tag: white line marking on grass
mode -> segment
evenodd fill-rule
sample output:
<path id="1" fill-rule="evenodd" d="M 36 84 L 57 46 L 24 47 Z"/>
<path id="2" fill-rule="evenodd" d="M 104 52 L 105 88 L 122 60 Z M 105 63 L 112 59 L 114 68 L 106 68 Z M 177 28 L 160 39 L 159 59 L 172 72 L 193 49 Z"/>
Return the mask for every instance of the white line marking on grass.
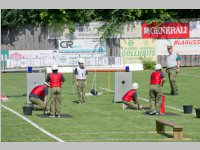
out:
<path id="1" fill-rule="evenodd" d="M 108 91 L 113 92 L 115 92 L 113 90 L 101 87 L 98 88 Z"/>
<path id="2" fill-rule="evenodd" d="M 200 78 L 200 76 L 196 75 L 185 74 L 182 73 L 178 75 L 190 77 Z"/>
<path id="3" fill-rule="evenodd" d="M 180 112 L 183 112 L 183 110 L 177 108 L 167 105 L 165 105 L 166 107 Z M 137 97 L 140 99 L 146 102 L 149 102 L 149 99 L 144 98 L 140 97 Z M 105 90 L 115 92 L 113 90 L 105 88 L 100 87 L 100 88 Z M 191 113 L 194 115 L 195 115 L 195 113 Z"/>
<path id="4" fill-rule="evenodd" d="M 58 141 L 59 142 L 63 142 L 65 141 L 61 139 L 54 135 L 50 133 L 44 129 L 40 127 L 35 123 L 30 120 L 17 112 L 12 109 L 5 106 L 1 104 L 1 108 L 2 107 L 7 110 L 13 113 L 27 122 L 42 132 L 48 136 Z"/>
<path id="5" fill-rule="evenodd" d="M 194 67 L 196 68 L 190 67 L 192 68 L 184 68 L 182 69 L 187 71 L 190 70 L 188 71 L 193 70 L 200 70 L 200 67 Z"/>
<path id="6" fill-rule="evenodd" d="M 177 108 L 167 105 L 165 105 L 166 107 L 180 112 L 183 112 L 183 110 Z M 141 97 L 138 98 L 146 102 L 149 102 L 149 100 Z M 194 115 L 195 115 L 195 113 L 191 113 Z"/>

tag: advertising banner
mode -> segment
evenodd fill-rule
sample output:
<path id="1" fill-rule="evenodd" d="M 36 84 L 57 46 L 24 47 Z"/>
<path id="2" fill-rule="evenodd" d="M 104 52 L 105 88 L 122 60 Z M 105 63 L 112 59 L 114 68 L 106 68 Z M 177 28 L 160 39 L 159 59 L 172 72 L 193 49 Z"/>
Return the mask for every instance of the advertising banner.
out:
<path id="1" fill-rule="evenodd" d="M 152 38 L 165 39 L 165 38 L 169 39 L 178 38 L 200 38 L 200 21 L 196 20 L 190 20 L 192 21 L 184 22 L 166 22 L 162 24 L 158 27 L 156 23 L 149 24 L 149 25 L 145 22 L 140 21 L 136 21 L 124 23 L 124 25 L 121 29 L 122 32 L 118 34 L 112 36 L 107 38 L 144 38 L 142 39 Z M 102 36 L 102 32 L 98 32 L 98 28 L 102 26 L 106 22 L 91 22 L 83 25 L 77 24 L 75 26 L 75 32 L 73 33 L 69 33 L 69 30 L 66 25 L 58 25 L 54 27 L 55 28 L 49 26 L 48 29 L 48 39 L 79 39 L 92 39 L 99 38 Z"/>
<path id="2" fill-rule="evenodd" d="M 123 28 L 122 29 L 122 33 L 116 36 L 115 38 L 141 38 L 141 33 L 142 35 L 141 30 L 142 32 L 141 26 L 141 22 L 139 21 L 133 21 L 135 22 L 131 22 L 125 23 Z"/>
<path id="3" fill-rule="evenodd" d="M 123 63 L 126 64 L 142 63 L 142 60 L 148 60 L 155 61 L 157 60 L 156 49 L 156 41 L 152 39 L 120 39 L 120 54 L 123 60 Z"/>
<path id="4" fill-rule="evenodd" d="M 5 58 L 6 63 L 4 68 L 10 68 L 21 67 L 21 68 L 30 66 L 35 67 L 43 67 L 50 66 L 55 63 L 59 64 L 61 66 L 72 66 L 77 65 L 78 60 L 80 57 L 85 59 L 85 64 L 88 65 L 98 65 L 96 66 L 103 65 L 108 65 L 109 63 L 108 59 L 110 58 L 106 57 L 106 52 L 98 53 L 59 53 L 59 50 L 9 50 L 11 51 L 7 51 L 9 55 Z"/>
<path id="5" fill-rule="evenodd" d="M 49 26 L 48 29 L 48 39 L 77 39 L 82 38 L 80 39 L 89 38 L 98 38 L 100 37 L 102 33 L 98 33 L 98 28 L 102 26 L 105 23 L 103 22 L 91 22 L 83 25 L 77 24 L 75 24 L 75 32 L 71 33 L 70 34 L 69 30 L 65 24 L 59 24 L 54 27 Z"/>
<path id="6" fill-rule="evenodd" d="M 99 32 L 97 29 L 105 24 L 105 22 L 91 22 L 83 25 L 77 24 L 75 26 L 75 32 L 71 33 L 69 33 L 69 30 L 66 25 L 58 25 L 54 27 L 55 28 L 49 26 L 48 29 L 48 39 L 57 39 L 61 40 L 72 39 L 97 39 L 101 37 L 102 36 L 102 32 Z M 109 38 L 141 38 L 141 22 L 135 21 L 133 22 L 129 22 L 125 23 L 123 27 L 121 29 L 121 33 L 108 37 Z"/>
<path id="7" fill-rule="evenodd" d="M 106 53 L 97 53 L 99 54 L 91 53 L 60 53 L 59 56 L 59 65 L 68 65 L 77 66 L 78 64 L 78 60 L 79 58 L 83 58 L 85 61 L 85 65 L 94 66 L 102 65 L 100 66 L 108 65 L 108 57 L 106 57 Z"/>
<path id="8" fill-rule="evenodd" d="M 149 25 L 145 22 L 143 22 L 142 25 L 142 38 L 145 39 L 152 38 L 165 39 L 182 38 L 189 38 L 190 29 L 189 22 L 181 23 L 183 22 L 177 22 L 179 23 L 173 22 L 166 22 L 162 24 L 159 26 L 155 23 L 149 24 Z"/>
<path id="9" fill-rule="evenodd" d="M 5 68 L 7 65 L 7 60 L 9 56 L 9 51 L 7 50 L 1 50 L 1 68 Z"/>
<path id="10" fill-rule="evenodd" d="M 190 21 L 190 38 L 200 38 L 200 21 Z"/>
<path id="11" fill-rule="evenodd" d="M 50 66 L 54 63 L 58 61 L 59 57 L 58 58 L 59 53 L 58 50 L 9 50 L 9 57 L 7 61 L 7 66 L 8 68 L 19 67 L 25 67 L 30 66 L 34 67 L 45 66 Z"/>
<path id="12" fill-rule="evenodd" d="M 60 53 L 86 53 L 90 52 L 97 53 L 106 52 L 106 41 L 104 41 L 100 42 L 99 39 L 78 39 L 74 40 L 58 40 L 59 50 Z"/>
<path id="13" fill-rule="evenodd" d="M 166 40 L 162 39 L 164 40 L 156 40 L 156 45 L 157 55 L 168 55 L 167 46 L 168 45 L 172 45 L 174 50 L 174 52 L 179 53 L 181 55 L 200 55 L 200 39 L 170 39 Z"/>

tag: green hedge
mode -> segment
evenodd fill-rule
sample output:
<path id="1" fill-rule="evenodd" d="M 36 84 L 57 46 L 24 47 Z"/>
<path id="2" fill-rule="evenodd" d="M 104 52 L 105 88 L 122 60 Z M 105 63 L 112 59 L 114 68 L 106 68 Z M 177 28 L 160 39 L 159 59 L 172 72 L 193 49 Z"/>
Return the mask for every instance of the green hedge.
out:
<path id="1" fill-rule="evenodd" d="M 144 70 L 153 70 L 155 66 L 156 62 L 154 61 L 147 60 L 143 60 L 142 62 L 143 64 Z"/>

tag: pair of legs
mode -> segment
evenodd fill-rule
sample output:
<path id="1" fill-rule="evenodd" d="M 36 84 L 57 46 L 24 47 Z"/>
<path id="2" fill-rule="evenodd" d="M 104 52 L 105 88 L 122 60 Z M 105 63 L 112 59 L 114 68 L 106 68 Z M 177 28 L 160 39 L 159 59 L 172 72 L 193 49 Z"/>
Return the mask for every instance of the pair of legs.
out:
<path id="1" fill-rule="evenodd" d="M 44 110 L 48 111 L 49 109 L 47 105 L 45 105 L 45 103 L 41 100 L 38 98 L 34 97 L 30 97 L 29 101 L 30 99 L 30 103 L 31 101 L 33 105 L 33 110 Z"/>
<path id="2" fill-rule="evenodd" d="M 178 95 L 178 90 L 176 82 L 176 80 L 175 80 L 177 75 L 176 70 L 175 68 L 172 68 L 168 69 L 168 76 L 170 84 L 171 91 L 171 95 Z"/>
<path id="3" fill-rule="evenodd" d="M 85 92 L 86 84 L 86 80 L 78 80 L 77 83 L 78 81 L 77 89 L 78 99 L 80 102 L 81 103 L 85 103 Z"/>
<path id="4" fill-rule="evenodd" d="M 149 96 L 150 104 L 151 112 L 155 112 L 159 113 L 160 111 L 161 104 L 161 100 L 162 98 L 160 85 L 150 85 Z"/>
<path id="5" fill-rule="evenodd" d="M 61 102 L 62 104 L 61 97 L 61 88 L 59 87 L 54 87 L 50 89 L 51 94 L 50 97 L 50 113 L 53 115 L 60 115 L 61 113 Z"/>

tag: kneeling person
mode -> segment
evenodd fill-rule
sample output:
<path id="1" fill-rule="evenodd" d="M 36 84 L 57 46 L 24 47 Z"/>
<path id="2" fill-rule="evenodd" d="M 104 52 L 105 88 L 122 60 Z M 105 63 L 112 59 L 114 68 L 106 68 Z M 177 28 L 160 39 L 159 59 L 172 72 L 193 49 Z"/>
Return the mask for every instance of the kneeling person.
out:
<path id="1" fill-rule="evenodd" d="M 30 101 L 33 105 L 33 110 L 44 110 L 48 111 L 49 109 L 47 105 L 48 105 L 48 92 L 49 84 L 46 82 L 44 82 L 44 85 L 39 85 L 32 89 L 32 90 L 29 95 L 29 99 Z"/>
<path id="2" fill-rule="evenodd" d="M 132 89 L 127 92 L 122 98 L 122 100 L 123 104 L 127 107 L 125 108 L 136 108 L 134 104 L 132 102 L 133 100 L 136 105 L 137 103 L 137 108 L 140 109 L 142 109 L 142 107 L 139 103 L 137 95 L 137 90 L 139 87 L 138 83 L 133 83 L 132 85 Z"/>

